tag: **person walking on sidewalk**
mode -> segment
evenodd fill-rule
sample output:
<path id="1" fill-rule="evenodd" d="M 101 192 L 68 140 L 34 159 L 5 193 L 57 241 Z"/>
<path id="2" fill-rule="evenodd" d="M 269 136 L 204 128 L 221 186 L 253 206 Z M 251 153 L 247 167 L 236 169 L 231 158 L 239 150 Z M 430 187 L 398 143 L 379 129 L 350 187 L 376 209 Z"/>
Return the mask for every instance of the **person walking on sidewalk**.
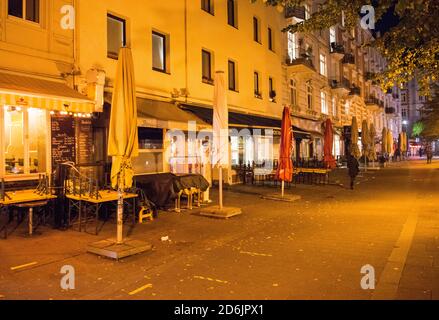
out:
<path id="1" fill-rule="evenodd" d="M 432 162 L 433 154 L 431 145 L 430 145 L 428 146 L 427 147 L 426 153 L 427 157 L 427 164 L 431 164 Z"/>
<path id="2" fill-rule="evenodd" d="M 354 188 L 355 180 L 360 171 L 359 167 L 359 163 L 357 159 L 353 156 L 349 154 L 347 159 L 348 173 L 350 177 L 350 187 L 352 191 Z"/>

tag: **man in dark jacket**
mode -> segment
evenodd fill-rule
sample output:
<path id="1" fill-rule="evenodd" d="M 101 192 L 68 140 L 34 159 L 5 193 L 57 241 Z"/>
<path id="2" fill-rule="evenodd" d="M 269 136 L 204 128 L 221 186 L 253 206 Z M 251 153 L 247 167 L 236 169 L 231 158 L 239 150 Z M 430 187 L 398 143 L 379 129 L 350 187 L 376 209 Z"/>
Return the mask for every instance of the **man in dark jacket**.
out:
<path id="1" fill-rule="evenodd" d="M 347 160 L 348 171 L 350 178 L 350 187 L 353 191 L 354 187 L 355 180 L 359 172 L 359 163 L 357 159 L 353 156 L 349 154 Z"/>

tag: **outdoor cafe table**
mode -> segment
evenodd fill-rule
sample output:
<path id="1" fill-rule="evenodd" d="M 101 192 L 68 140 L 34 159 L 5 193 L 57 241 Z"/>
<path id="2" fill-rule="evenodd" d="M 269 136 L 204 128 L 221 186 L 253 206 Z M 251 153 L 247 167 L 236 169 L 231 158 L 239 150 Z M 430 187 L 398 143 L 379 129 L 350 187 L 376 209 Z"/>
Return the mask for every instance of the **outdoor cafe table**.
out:
<path id="1" fill-rule="evenodd" d="M 99 190 L 99 196 L 95 195 L 75 195 L 71 194 L 66 196 L 69 202 L 68 221 L 70 227 L 71 225 L 71 212 L 74 207 L 78 210 L 78 231 L 82 232 L 82 227 L 83 219 L 84 217 L 84 231 L 87 232 L 88 213 L 89 209 L 94 211 L 95 221 L 95 235 L 98 235 L 99 230 L 98 225 L 99 211 L 103 205 L 118 201 L 118 192 L 113 190 Z M 136 200 L 139 195 L 132 193 L 123 193 L 123 200 L 124 204 L 131 205 L 132 209 L 132 222 L 134 226 L 136 219 Z M 85 213 L 83 218 L 83 212 Z"/>
<path id="2" fill-rule="evenodd" d="M 49 194 L 45 194 L 37 193 L 35 189 L 28 189 L 30 190 L 11 191 L 4 194 L 4 199 L 0 199 L 0 212 L 7 208 L 11 206 L 23 207 L 28 208 L 29 221 L 28 224 L 29 232 L 28 230 L 29 235 L 33 235 L 33 208 L 47 205 L 48 202 L 57 198 L 56 196 Z M 7 223 L 4 227 L 3 225 L 5 238 L 7 237 Z"/>

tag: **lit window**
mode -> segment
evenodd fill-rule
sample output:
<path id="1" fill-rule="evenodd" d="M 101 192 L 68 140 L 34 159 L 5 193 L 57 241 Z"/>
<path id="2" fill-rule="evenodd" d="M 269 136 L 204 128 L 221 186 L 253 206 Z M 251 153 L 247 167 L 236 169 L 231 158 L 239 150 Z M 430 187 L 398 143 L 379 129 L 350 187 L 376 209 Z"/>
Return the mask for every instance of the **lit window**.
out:
<path id="1" fill-rule="evenodd" d="M 237 1 L 235 0 L 228 0 L 227 3 L 227 4 L 228 24 L 233 27 L 237 28 Z"/>
<path id="2" fill-rule="evenodd" d="M 288 53 L 290 60 L 294 60 L 298 58 L 298 49 L 297 36 L 295 33 L 289 32 L 288 33 Z"/>
<path id="3" fill-rule="evenodd" d="M 236 63 L 233 61 L 229 60 L 228 63 L 228 74 L 229 90 L 236 91 L 237 91 L 236 72 Z"/>
<path id="4" fill-rule="evenodd" d="M 336 43 L 337 42 L 336 35 L 336 30 L 335 26 L 331 26 L 333 27 L 330 27 L 330 44 Z"/>
<path id="5" fill-rule="evenodd" d="M 213 15 L 214 13 L 214 11 L 213 0 L 201 0 L 201 7 L 204 11 Z"/>
<path id="6" fill-rule="evenodd" d="M 307 4 L 304 5 L 305 13 L 305 20 L 306 20 L 310 19 L 311 15 L 311 10 L 309 5 Z"/>
<path id="7" fill-rule="evenodd" d="M 327 74 L 327 67 L 326 56 L 324 54 L 320 54 L 320 74 L 324 76 L 328 75 Z"/>
<path id="8" fill-rule="evenodd" d="M 321 98 L 321 111 L 323 114 L 327 114 L 329 113 L 328 111 L 328 107 L 326 99 L 326 93 L 322 91 L 321 92 L 320 96 Z"/>
<path id="9" fill-rule="evenodd" d="M 46 117 L 47 113 L 45 110 L 10 106 L 4 108 L 4 136 L 2 149 L 4 150 L 3 155 L 4 172 L 0 172 L 0 175 L 14 175 L 38 173 L 45 173 L 47 169 L 46 148 L 46 132 L 47 128 Z"/>
<path id="10" fill-rule="evenodd" d="M 213 82 L 212 75 L 212 53 L 206 50 L 202 50 L 202 81 L 207 83 L 211 83 Z"/>
<path id="11" fill-rule="evenodd" d="M 126 46 L 126 21 L 123 19 L 110 14 L 107 14 L 107 56 L 117 60 L 120 48 Z"/>
<path id="12" fill-rule="evenodd" d="M 152 50 L 153 68 L 154 70 L 164 72 L 169 72 L 168 65 L 167 56 L 169 51 L 168 48 L 168 42 L 169 44 L 168 38 L 166 35 L 153 31 L 152 36 Z"/>
<path id="13" fill-rule="evenodd" d="M 40 17 L 40 0 L 8 0 L 8 15 L 20 18 L 29 21 L 39 23 Z"/>

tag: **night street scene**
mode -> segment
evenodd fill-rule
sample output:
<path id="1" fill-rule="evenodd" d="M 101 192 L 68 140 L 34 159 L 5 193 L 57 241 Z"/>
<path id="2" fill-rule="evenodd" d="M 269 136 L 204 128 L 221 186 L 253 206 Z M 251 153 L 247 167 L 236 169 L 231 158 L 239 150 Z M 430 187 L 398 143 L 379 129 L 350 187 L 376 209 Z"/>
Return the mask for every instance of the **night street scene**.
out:
<path id="1" fill-rule="evenodd" d="M 0 0 L 0 240 L 0 306 L 20 300 L 88 300 L 146 302 L 145 311 L 168 300 L 161 319 L 244 318 L 270 317 L 269 303 L 302 300 L 439 300 L 439 0 L 167 0 Z"/>

